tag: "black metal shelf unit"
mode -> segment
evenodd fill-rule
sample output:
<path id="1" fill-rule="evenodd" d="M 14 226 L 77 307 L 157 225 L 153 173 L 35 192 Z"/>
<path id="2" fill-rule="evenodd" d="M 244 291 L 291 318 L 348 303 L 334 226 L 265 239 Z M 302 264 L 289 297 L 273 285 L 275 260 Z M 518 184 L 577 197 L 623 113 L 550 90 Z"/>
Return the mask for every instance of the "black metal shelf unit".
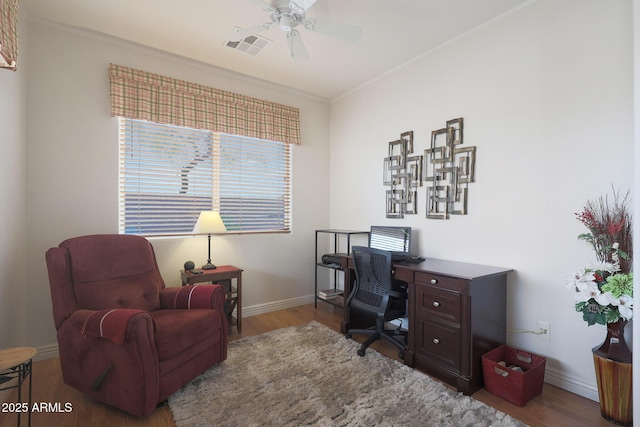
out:
<path id="1" fill-rule="evenodd" d="M 343 270 L 341 264 L 334 262 L 323 262 L 323 254 L 319 254 L 318 241 L 318 237 L 320 233 L 326 233 L 332 235 L 333 241 L 333 254 L 344 254 L 349 255 L 351 251 L 351 237 L 354 235 L 368 235 L 369 231 L 342 230 L 340 229 L 321 229 L 315 231 L 315 276 L 314 299 L 314 305 L 317 309 L 317 304 L 318 300 L 325 302 L 338 307 L 343 307 L 346 295 L 343 295 L 342 298 L 330 298 L 324 299 L 319 297 L 318 280 L 318 272 L 320 268 L 325 268 L 333 270 L 333 286 L 338 289 L 338 272 Z M 347 243 L 344 247 L 346 251 L 340 252 L 340 237 L 343 237 L 343 243 Z"/>

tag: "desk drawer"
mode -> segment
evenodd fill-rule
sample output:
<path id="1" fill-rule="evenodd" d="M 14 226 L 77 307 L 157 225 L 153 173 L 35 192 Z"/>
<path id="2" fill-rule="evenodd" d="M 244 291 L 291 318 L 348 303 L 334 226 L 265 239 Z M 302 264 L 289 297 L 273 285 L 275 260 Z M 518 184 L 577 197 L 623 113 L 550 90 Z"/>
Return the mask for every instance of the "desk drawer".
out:
<path id="1" fill-rule="evenodd" d="M 416 311 L 418 316 L 427 316 L 437 318 L 454 324 L 458 326 L 461 324 L 462 314 L 462 296 L 458 293 L 437 288 L 430 286 L 416 285 Z"/>
<path id="2" fill-rule="evenodd" d="M 446 367 L 450 370 L 459 373 L 461 370 L 461 332 L 460 328 L 421 317 L 417 323 L 417 342 L 419 346 L 416 350 L 419 355 L 427 357 L 433 362 Z"/>
<path id="3" fill-rule="evenodd" d="M 395 267 L 394 268 L 394 279 L 403 281 L 409 283 L 415 282 L 414 281 L 414 272 L 412 269 L 406 268 L 402 266 L 397 266 Z"/>
<path id="4" fill-rule="evenodd" d="M 440 275 L 428 272 L 415 272 L 415 284 L 421 284 L 430 285 L 438 288 L 450 290 L 455 292 L 464 293 L 468 293 L 468 280 L 464 279 Z"/>

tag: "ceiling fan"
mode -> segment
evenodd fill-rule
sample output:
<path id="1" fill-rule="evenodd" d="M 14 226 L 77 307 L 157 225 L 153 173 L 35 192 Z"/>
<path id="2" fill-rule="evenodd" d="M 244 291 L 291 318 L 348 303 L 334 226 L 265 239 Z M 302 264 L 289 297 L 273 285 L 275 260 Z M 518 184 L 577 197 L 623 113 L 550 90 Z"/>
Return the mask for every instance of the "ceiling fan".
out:
<path id="1" fill-rule="evenodd" d="M 247 37 L 272 28 L 276 25 L 285 31 L 291 57 L 297 60 L 307 60 L 309 56 L 300 34 L 295 27 L 301 26 L 310 31 L 323 34 L 347 41 L 356 41 L 361 35 L 360 27 L 328 21 L 324 21 L 306 17 L 306 11 L 318 0 L 292 0 L 282 5 L 271 5 L 262 0 L 251 0 L 255 3 L 259 4 L 262 9 L 267 12 L 271 21 L 235 31 L 228 36 L 228 42 L 240 41 Z"/>

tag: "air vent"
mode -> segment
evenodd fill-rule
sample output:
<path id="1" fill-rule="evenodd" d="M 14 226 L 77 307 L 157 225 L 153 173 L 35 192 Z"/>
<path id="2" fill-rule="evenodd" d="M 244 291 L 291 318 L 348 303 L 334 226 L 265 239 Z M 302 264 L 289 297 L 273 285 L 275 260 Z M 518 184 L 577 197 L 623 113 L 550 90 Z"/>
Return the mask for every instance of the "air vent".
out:
<path id="1" fill-rule="evenodd" d="M 260 36 L 255 35 L 251 35 L 239 41 L 225 41 L 224 45 L 230 48 L 244 52 L 255 56 L 264 48 L 271 43 L 271 40 L 265 38 Z M 236 27 L 236 31 L 240 30 L 240 28 Z"/>

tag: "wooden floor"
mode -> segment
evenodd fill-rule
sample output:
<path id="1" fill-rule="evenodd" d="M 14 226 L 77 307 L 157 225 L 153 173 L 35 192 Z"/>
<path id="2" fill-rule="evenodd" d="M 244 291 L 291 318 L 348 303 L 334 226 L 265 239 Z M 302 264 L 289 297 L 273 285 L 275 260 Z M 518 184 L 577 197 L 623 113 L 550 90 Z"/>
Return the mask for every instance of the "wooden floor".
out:
<path id="1" fill-rule="evenodd" d="M 33 413 L 32 423 L 33 427 L 84 427 L 89 426 L 120 427 L 139 426 L 175 427 L 168 405 L 162 406 L 146 418 L 132 417 L 118 410 L 92 400 L 63 384 L 58 358 L 34 362 L 33 402 L 60 403 L 63 409 L 66 402 L 72 404 L 72 411 L 65 413 Z M 598 426 L 609 427 L 613 425 L 604 420 L 600 415 L 599 405 L 595 402 L 565 391 L 545 383 L 543 393 L 529 402 L 525 407 L 518 407 L 481 389 L 473 397 L 516 418 L 533 427 L 546 427 L 553 426 L 572 427 Z M 235 332 L 231 334 L 230 340 L 263 333 L 272 330 L 306 323 L 314 320 L 338 331 L 341 318 L 341 309 L 320 302 L 317 309 L 310 305 L 244 318 L 242 335 Z M 397 349 L 382 342 L 374 343 L 374 348 L 390 357 L 397 358 Z M 0 427 L 16 426 L 16 415 L 0 412 Z M 16 402 L 16 394 L 10 396 L 7 402 Z M 26 425 L 25 418 L 22 425 Z"/>

